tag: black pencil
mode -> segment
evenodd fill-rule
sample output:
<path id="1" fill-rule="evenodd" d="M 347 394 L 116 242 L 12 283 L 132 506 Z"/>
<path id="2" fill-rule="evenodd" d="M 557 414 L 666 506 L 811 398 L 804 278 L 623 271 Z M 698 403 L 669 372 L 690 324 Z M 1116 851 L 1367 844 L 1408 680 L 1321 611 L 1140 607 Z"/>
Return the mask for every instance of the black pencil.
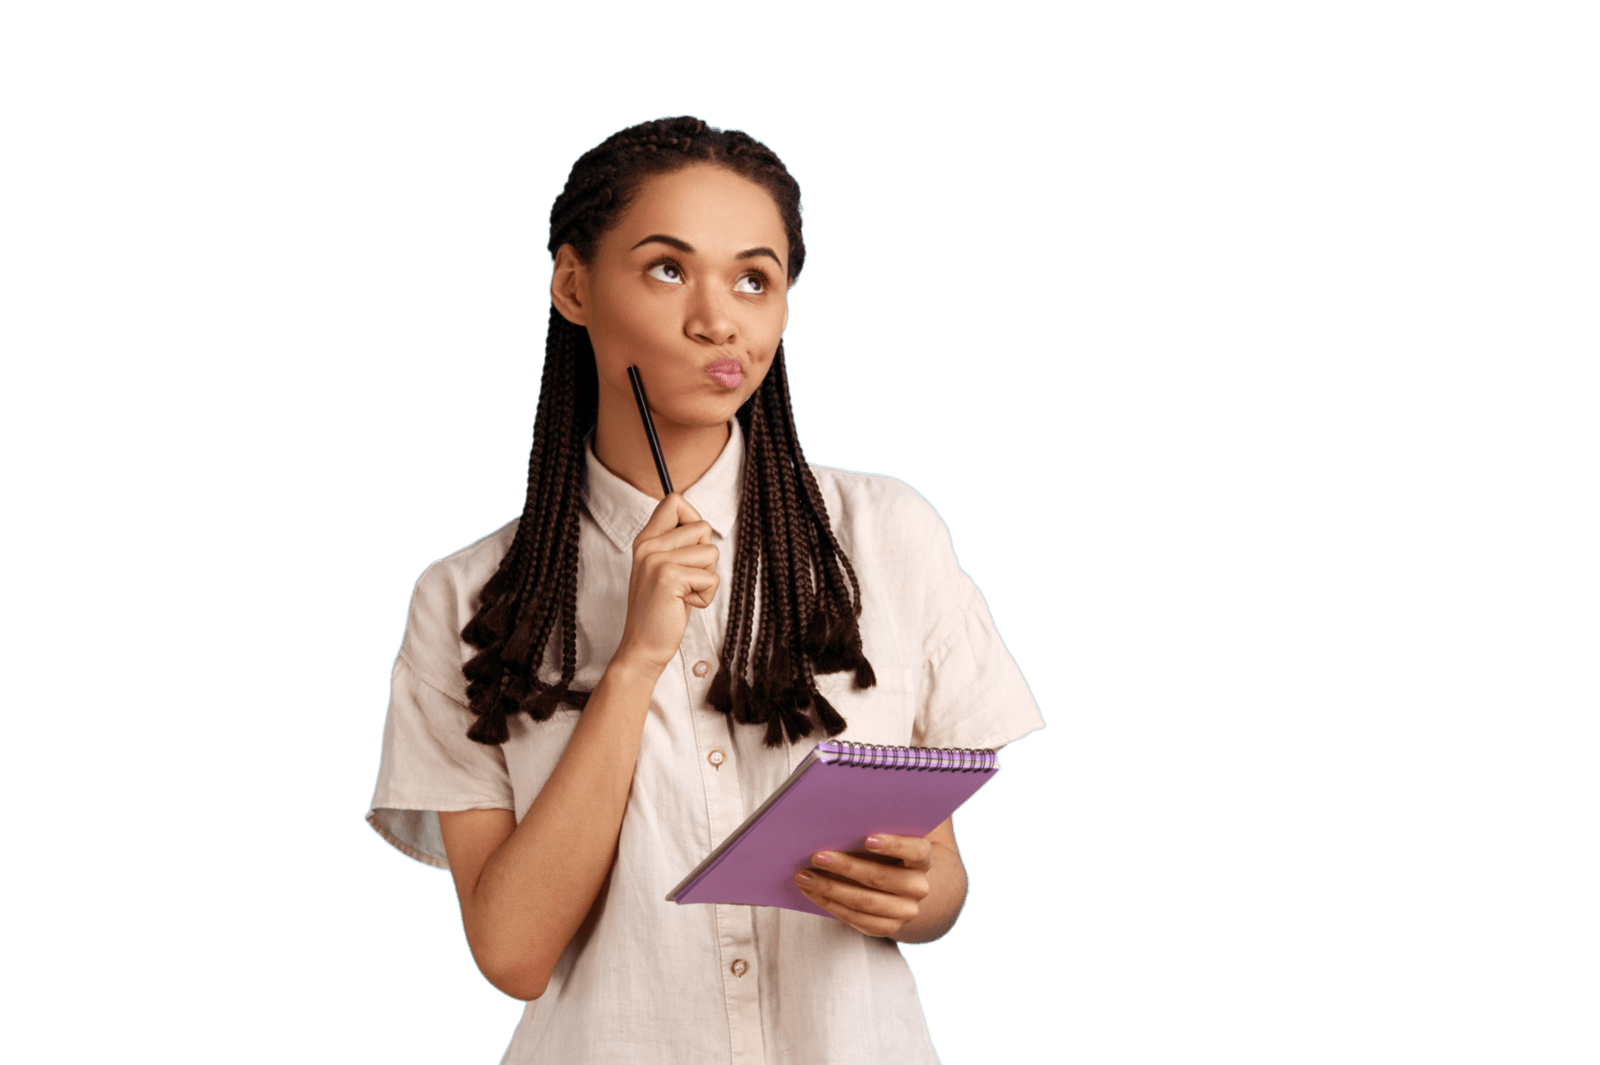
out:
<path id="1" fill-rule="evenodd" d="M 671 495 L 673 489 L 665 460 L 649 410 L 647 400 L 642 381 L 636 366 L 630 366 L 627 370 L 652 454 L 662 487 L 664 495 Z"/>

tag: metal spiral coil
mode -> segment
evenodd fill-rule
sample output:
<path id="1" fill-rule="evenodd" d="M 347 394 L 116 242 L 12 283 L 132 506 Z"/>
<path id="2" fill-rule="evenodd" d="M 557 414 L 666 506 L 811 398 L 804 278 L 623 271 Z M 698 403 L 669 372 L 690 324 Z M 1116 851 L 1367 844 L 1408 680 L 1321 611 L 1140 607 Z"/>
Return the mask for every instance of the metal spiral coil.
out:
<path id="1" fill-rule="evenodd" d="M 840 764 L 902 770 L 954 772 L 991 772 L 995 767 L 994 750 L 963 748 L 925 748 L 871 744 L 835 740 L 830 742 L 837 747 L 850 749 L 841 753 Z"/>

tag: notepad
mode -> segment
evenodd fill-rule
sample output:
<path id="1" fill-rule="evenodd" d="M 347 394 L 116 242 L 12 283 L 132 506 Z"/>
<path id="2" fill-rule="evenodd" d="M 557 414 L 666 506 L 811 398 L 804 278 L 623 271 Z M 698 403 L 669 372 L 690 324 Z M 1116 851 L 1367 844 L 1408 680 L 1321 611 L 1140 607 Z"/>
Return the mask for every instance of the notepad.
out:
<path id="1" fill-rule="evenodd" d="M 999 770 L 994 750 L 900 747 L 826 741 L 817 745 L 784 783 L 666 897 L 679 904 L 726 903 L 778 907 L 831 917 L 804 897 L 792 880 L 796 872 L 810 867 L 811 855 L 821 850 L 865 852 L 865 837 L 873 832 L 923 837 L 944 821 Z"/>

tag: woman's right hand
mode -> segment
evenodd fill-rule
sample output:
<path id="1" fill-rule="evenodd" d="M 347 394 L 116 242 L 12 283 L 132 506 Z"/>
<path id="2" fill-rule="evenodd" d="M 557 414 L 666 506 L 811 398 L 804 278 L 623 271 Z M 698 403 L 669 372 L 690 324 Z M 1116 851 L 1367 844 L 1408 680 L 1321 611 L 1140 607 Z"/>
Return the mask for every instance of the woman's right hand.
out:
<path id="1" fill-rule="evenodd" d="M 719 582 L 716 570 L 718 550 L 712 543 L 712 529 L 680 494 L 666 495 L 634 541 L 626 617 L 621 642 L 614 660 L 651 668 L 658 676 L 679 649 L 686 627 L 690 607 L 704 608 L 710 604 Z"/>

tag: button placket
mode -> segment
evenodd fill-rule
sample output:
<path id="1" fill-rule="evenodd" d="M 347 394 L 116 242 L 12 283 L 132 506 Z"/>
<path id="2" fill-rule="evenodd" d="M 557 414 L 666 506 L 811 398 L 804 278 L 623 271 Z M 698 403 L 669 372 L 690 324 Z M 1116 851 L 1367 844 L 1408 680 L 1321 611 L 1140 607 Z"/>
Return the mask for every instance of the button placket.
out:
<path id="1" fill-rule="evenodd" d="M 744 819 L 745 811 L 737 772 L 721 772 L 730 767 L 732 746 L 729 719 L 709 705 L 707 698 L 714 669 L 715 655 L 710 652 L 711 635 L 707 618 L 697 610 L 692 616 L 680 649 L 685 682 L 688 689 L 691 716 L 707 806 L 709 834 L 713 845 L 722 841 Z"/>
<path id="2" fill-rule="evenodd" d="M 729 719 L 706 702 L 715 661 L 707 619 L 698 610 L 692 618 L 681 647 L 683 675 L 690 695 L 690 713 L 706 803 L 710 842 L 714 845 L 726 838 L 744 818 L 745 812 L 738 772 L 720 772 L 729 766 L 733 745 Z M 716 904 L 715 909 L 722 977 L 735 1062 L 752 1065 L 764 1061 L 754 924 L 749 907 Z"/>
<path id="3" fill-rule="evenodd" d="M 754 924 L 751 907 L 720 904 L 715 906 L 723 964 L 721 979 L 726 1004 L 733 1058 L 737 1065 L 758 1065 L 765 1061 L 764 1042 L 761 1020 L 759 977 L 754 950 Z"/>

